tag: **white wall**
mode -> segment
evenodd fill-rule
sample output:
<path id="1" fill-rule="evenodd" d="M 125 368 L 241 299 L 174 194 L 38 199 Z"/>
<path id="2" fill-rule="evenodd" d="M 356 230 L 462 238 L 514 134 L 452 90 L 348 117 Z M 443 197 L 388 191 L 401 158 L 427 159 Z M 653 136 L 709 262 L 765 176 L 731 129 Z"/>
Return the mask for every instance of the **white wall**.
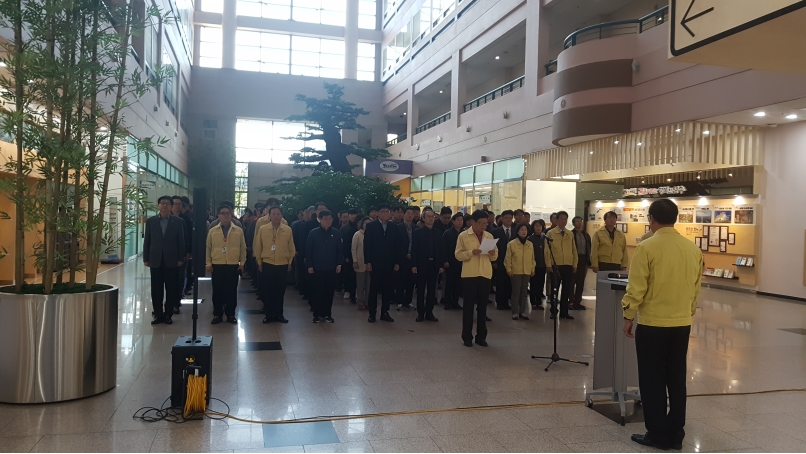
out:
<path id="1" fill-rule="evenodd" d="M 577 183 L 573 182 L 543 181 L 532 181 L 526 180 L 526 197 L 524 209 L 532 213 L 536 212 L 547 213 L 543 219 L 548 219 L 548 215 L 552 212 L 565 211 L 569 213 L 574 213 L 576 209 L 576 192 Z"/>
<path id="2" fill-rule="evenodd" d="M 806 181 L 803 177 L 803 172 L 806 167 L 806 122 L 800 122 L 795 124 L 769 129 L 765 135 L 765 161 L 760 191 L 763 197 L 760 206 L 760 254 L 758 262 L 759 274 L 758 291 L 802 298 L 806 298 L 806 288 L 803 284 L 804 262 L 804 229 L 806 229 L 806 211 L 803 207 L 803 195 L 806 191 Z"/>

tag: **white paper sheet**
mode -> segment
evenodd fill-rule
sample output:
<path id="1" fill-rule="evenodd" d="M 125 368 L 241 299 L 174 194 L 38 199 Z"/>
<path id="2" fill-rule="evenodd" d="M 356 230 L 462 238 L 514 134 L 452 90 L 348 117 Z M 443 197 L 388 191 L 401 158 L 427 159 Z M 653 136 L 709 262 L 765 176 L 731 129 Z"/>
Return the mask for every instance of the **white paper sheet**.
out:
<path id="1" fill-rule="evenodd" d="M 494 239 L 483 239 L 482 244 L 481 244 L 479 249 L 481 249 L 482 253 L 482 255 L 488 255 L 488 252 L 496 247 L 498 240 Z"/>

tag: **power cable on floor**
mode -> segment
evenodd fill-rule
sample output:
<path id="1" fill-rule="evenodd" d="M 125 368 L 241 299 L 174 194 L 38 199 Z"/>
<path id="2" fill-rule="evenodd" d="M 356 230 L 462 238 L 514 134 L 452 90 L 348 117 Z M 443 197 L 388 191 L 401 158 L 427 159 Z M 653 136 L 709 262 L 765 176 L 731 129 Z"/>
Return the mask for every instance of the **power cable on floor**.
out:
<path id="1" fill-rule="evenodd" d="M 421 410 L 350 415 L 320 416 L 287 420 L 271 421 L 254 420 L 237 417 L 229 414 L 230 408 L 224 401 L 212 398 L 226 405 L 228 412 L 224 413 L 209 409 L 200 414 L 209 418 L 218 420 L 231 419 L 242 422 L 265 425 L 336 421 L 396 416 L 424 414 L 498 410 L 545 407 L 583 405 L 586 401 L 566 401 L 483 406 L 463 407 L 444 409 Z M 159 409 L 144 407 L 134 414 L 134 418 L 149 422 L 164 421 L 183 423 L 189 420 L 182 417 L 181 412 L 177 414 L 166 411 L 171 409 Z M 793 388 L 791 389 L 780 389 L 745 392 L 719 393 L 701 393 L 688 395 L 689 398 L 700 397 L 717 397 L 755 395 L 794 392 L 806 392 L 806 388 Z M 611 400 L 593 400 L 593 403 L 605 403 L 612 402 Z M 136 414 L 145 409 L 149 410 L 142 415 Z M 150 416 L 149 412 L 155 412 L 155 416 Z"/>

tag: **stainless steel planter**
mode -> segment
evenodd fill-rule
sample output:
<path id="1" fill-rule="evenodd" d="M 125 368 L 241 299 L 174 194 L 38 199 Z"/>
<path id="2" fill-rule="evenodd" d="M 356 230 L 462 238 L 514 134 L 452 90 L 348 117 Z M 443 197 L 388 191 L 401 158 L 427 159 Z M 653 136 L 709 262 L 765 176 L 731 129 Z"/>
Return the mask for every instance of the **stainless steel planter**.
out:
<path id="1" fill-rule="evenodd" d="M 118 287 L 99 292 L 57 295 L 23 295 L 0 293 L 0 403 L 48 403 L 88 397 L 108 390 L 116 386 L 118 313 Z"/>

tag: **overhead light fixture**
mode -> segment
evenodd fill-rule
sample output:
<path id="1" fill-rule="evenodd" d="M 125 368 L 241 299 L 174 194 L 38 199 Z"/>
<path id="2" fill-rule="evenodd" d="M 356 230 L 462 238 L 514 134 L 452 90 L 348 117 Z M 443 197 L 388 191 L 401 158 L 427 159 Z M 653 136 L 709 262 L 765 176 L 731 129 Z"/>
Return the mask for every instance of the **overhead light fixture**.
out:
<path id="1" fill-rule="evenodd" d="M 705 130 L 704 132 L 703 130 L 703 135 L 709 135 L 710 133 L 710 131 L 709 130 Z"/>
<path id="2" fill-rule="evenodd" d="M 404 116 L 407 115 L 407 112 L 404 112 L 403 114 Z"/>
<path id="3" fill-rule="evenodd" d="M 795 114 L 789 114 L 791 115 L 787 115 L 785 118 L 789 120 L 793 120 L 798 119 L 798 116 Z"/>
<path id="4" fill-rule="evenodd" d="M 638 146 L 642 146 L 642 142 L 638 142 L 637 145 Z"/>
<path id="5" fill-rule="evenodd" d="M 728 173 L 729 178 L 730 177 L 733 177 L 733 174 L 732 173 Z"/>
<path id="6" fill-rule="evenodd" d="M 766 113 L 762 111 L 754 114 L 755 117 L 759 117 L 759 118 L 767 116 L 766 115 Z"/>
<path id="7" fill-rule="evenodd" d="M 618 140 L 614 141 L 614 144 L 619 144 L 620 142 L 621 141 Z"/>
<path id="8" fill-rule="evenodd" d="M 682 131 L 680 130 L 682 129 L 678 128 L 674 131 L 678 133 Z"/>
<path id="9" fill-rule="evenodd" d="M 704 206 L 708 205 L 708 200 L 706 197 L 702 196 L 701 196 L 698 201 L 698 206 Z"/>
<path id="10" fill-rule="evenodd" d="M 641 180 L 641 183 L 644 184 L 645 182 L 645 180 Z"/>
<path id="11" fill-rule="evenodd" d="M 667 182 L 671 182 L 673 180 L 671 178 L 667 178 Z"/>
<path id="12" fill-rule="evenodd" d="M 650 202 L 648 200 L 644 199 L 642 199 L 641 204 L 642 207 L 646 207 L 650 205 Z"/>
<path id="13" fill-rule="evenodd" d="M 568 153 L 572 153 L 572 150 L 569 150 Z"/>
<path id="14" fill-rule="evenodd" d="M 592 155 L 594 154 L 594 151 L 590 151 L 589 154 Z"/>
<path id="15" fill-rule="evenodd" d="M 601 201 L 597 201 L 596 203 L 596 207 L 599 208 L 603 207 L 602 206 L 602 202 Z"/>
<path id="16" fill-rule="evenodd" d="M 618 207 L 624 207 L 625 204 L 623 200 L 619 200 L 617 204 Z"/>
<path id="17" fill-rule="evenodd" d="M 740 195 L 736 195 L 734 201 L 734 205 L 744 205 L 745 203 L 745 199 Z"/>
<path id="18" fill-rule="evenodd" d="M 500 56 L 496 56 L 495 59 L 498 60 L 500 59 Z"/>
<path id="19" fill-rule="evenodd" d="M 439 93 L 442 94 L 443 92 L 443 90 L 440 90 Z"/>

